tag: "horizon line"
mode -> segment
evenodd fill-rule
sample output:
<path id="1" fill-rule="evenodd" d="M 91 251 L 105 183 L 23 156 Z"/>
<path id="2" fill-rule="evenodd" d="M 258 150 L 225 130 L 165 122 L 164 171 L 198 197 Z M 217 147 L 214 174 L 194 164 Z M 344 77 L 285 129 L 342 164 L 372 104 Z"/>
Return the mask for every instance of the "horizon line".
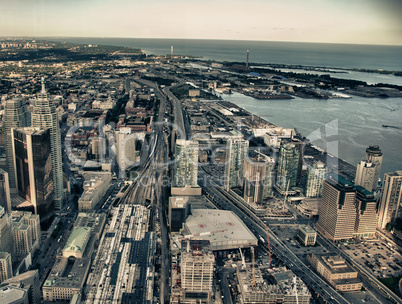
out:
<path id="1" fill-rule="evenodd" d="M 327 44 L 350 45 L 375 46 L 389 46 L 402 47 L 402 44 L 384 44 L 362 43 L 338 42 L 329 42 L 307 41 L 298 41 L 276 40 L 257 40 L 237 39 L 215 38 L 176 38 L 172 37 L 166 38 L 151 37 L 147 38 L 141 37 L 119 37 L 85 36 L 4 36 L 0 35 L 0 38 L 9 39 L 53 39 L 51 38 L 61 39 L 65 38 L 67 39 L 76 38 L 83 39 L 87 38 L 106 39 L 138 39 L 161 40 L 203 40 L 208 41 L 212 40 L 221 41 L 225 41 L 262 42 L 271 42 L 294 43 L 298 43 L 321 44 Z"/>

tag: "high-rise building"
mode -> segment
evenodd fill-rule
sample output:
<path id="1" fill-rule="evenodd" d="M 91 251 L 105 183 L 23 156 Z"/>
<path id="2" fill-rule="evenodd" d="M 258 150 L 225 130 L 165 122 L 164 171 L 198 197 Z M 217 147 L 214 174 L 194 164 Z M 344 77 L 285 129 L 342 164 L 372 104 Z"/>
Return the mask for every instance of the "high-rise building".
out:
<path id="1" fill-rule="evenodd" d="M 283 191 L 287 189 L 287 185 L 289 184 L 289 189 L 297 185 L 297 181 L 299 168 L 299 164 L 300 148 L 293 143 L 289 142 L 290 143 L 285 143 L 281 146 L 280 151 L 278 163 L 278 167 L 277 178 L 276 182 L 279 189 L 283 190 Z"/>
<path id="2" fill-rule="evenodd" d="M 26 224 L 19 222 L 15 223 L 12 223 L 12 227 L 14 244 L 14 251 L 15 255 L 19 256 L 27 254 L 31 252 L 32 248 L 32 236 L 30 226 Z"/>
<path id="3" fill-rule="evenodd" d="M 9 175 L 9 180 L 10 188 L 12 192 L 16 192 L 16 185 L 14 167 L 14 163 L 13 161 L 14 157 L 12 148 L 11 131 L 12 128 L 22 127 L 26 127 L 30 125 L 30 115 L 27 106 L 26 102 L 19 98 L 13 98 L 15 99 L 10 99 L 5 102 L 3 131 L 5 144 L 7 164 L 7 171 Z"/>
<path id="4" fill-rule="evenodd" d="M 184 197 L 177 196 L 173 196 L 169 198 L 169 207 L 168 211 L 169 223 L 170 230 L 173 232 L 179 232 L 183 227 L 183 225 L 188 217 L 191 213 L 191 205 L 188 201 L 189 196 L 182 196 Z"/>
<path id="5" fill-rule="evenodd" d="M 369 146 L 366 150 L 366 161 L 373 163 L 375 166 L 375 173 L 373 187 L 374 191 L 377 187 L 378 181 L 380 177 L 381 167 L 382 167 L 383 155 L 378 145 L 371 145 L 373 146 Z"/>
<path id="6" fill-rule="evenodd" d="M 4 171 L 5 170 L 0 169 L 0 206 L 4 207 L 4 208 L 7 212 L 11 212 L 11 198 L 10 193 L 9 176 L 8 172 Z"/>
<path id="7" fill-rule="evenodd" d="M 378 220 L 377 227 L 381 229 L 386 229 L 387 224 L 395 220 L 400 212 L 402 193 L 402 171 L 397 171 L 393 173 L 387 173 L 384 175 L 383 186 L 382 190 L 379 204 L 377 212 L 378 212 Z"/>
<path id="8" fill-rule="evenodd" d="M 174 169 L 173 186 L 176 187 L 183 188 L 187 186 L 197 186 L 198 166 L 198 153 L 199 147 L 198 142 L 190 140 L 176 139 Z"/>
<path id="9" fill-rule="evenodd" d="M 105 159 L 106 155 L 106 139 L 103 137 L 93 137 L 91 141 L 91 148 L 92 156 L 96 159 L 102 161 Z"/>
<path id="10" fill-rule="evenodd" d="M 242 139 L 227 139 L 226 150 L 225 172 L 224 179 L 225 177 L 224 184 L 227 191 L 233 187 L 239 187 L 243 185 L 243 179 L 244 163 L 245 159 L 248 155 L 249 141 Z"/>
<path id="11" fill-rule="evenodd" d="M 61 209 L 64 195 L 63 184 L 62 152 L 61 149 L 61 137 L 59 123 L 55 105 L 49 98 L 49 94 L 46 92 L 44 80 L 42 77 L 42 89 L 37 98 L 33 100 L 32 127 L 35 127 L 43 129 L 50 129 L 51 156 L 52 160 L 53 182 L 55 209 Z"/>
<path id="12" fill-rule="evenodd" d="M 4 208 L 0 206 L 0 252 L 7 252 L 11 254 L 13 254 L 13 236 L 11 222 L 11 218 L 8 212 L 7 211 L 6 213 Z"/>
<path id="13" fill-rule="evenodd" d="M 140 155 L 140 151 L 138 151 L 138 142 L 144 142 L 145 138 L 145 132 L 134 132 L 128 127 L 122 127 L 117 131 L 115 132 L 116 152 L 116 160 L 119 170 L 119 177 L 124 178 L 126 177 L 126 170 L 140 161 L 139 157 Z"/>
<path id="14" fill-rule="evenodd" d="M 368 161 L 362 160 L 357 166 L 356 174 L 355 179 L 355 185 L 357 185 L 361 186 L 371 192 L 375 190 L 376 186 L 378 183 L 378 177 L 376 177 L 376 165 L 370 161 Z"/>
<path id="15" fill-rule="evenodd" d="M 0 283 L 12 277 L 12 267 L 11 254 L 7 252 L 0 252 Z"/>
<path id="16" fill-rule="evenodd" d="M 39 214 L 42 222 L 47 220 L 52 216 L 54 209 L 53 185 L 51 149 L 51 140 L 50 129 L 43 130 L 36 128 L 28 127 L 30 128 L 18 128 L 12 130 L 13 149 L 15 156 L 15 169 L 18 193 L 27 200 L 32 203 L 34 213 Z"/>
<path id="17" fill-rule="evenodd" d="M 185 241 L 182 241 L 181 265 L 181 285 L 187 299 L 192 299 L 197 301 L 197 299 L 202 300 L 209 299 L 212 294 L 213 273 L 215 258 L 210 246 L 210 242 L 206 240 L 189 240 Z"/>
<path id="18" fill-rule="evenodd" d="M 356 192 L 356 202 L 355 200 L 356 208 L 356 213 L 355 230 L 354 235 L 358 237 L 365 238 L 371 238 L 375 236 L 376 228 L 376 219 L 377 221 L 376 212 L 376 200 L 373 193 L 369 191 L 361 186 L 355 186 Z"/>
<path id="19" fill-rule="evenodd" d="M 21 223 L 29 226 L 30 236 L 31 241 L 32 239 L 32 247 L 35 248 L 38 246 L 41 239 L 40 217 L 36 214 L 32 214 L 31 212 L 23 211 L 12 211 L 11 215 L 12 219 L 12 224 L 19 223 Z"/>
<path id="20" fill-rule="evenodd" d="M 275 162 L 273 158 L 265 155 L 259 152 L 258 155 L 251 157 L 246 157 L 244 164 L 244 185 L 243 194 L 245 201 L 249 202 L 258 203 L 263 203 L 264 200 L 270 197 L 273 197 L 273 190 L 274 168 Z"/>
<path id="21" fill-rule="evenodd" d="M 320 161 L 315 161 L 312 165 L 308 165 L 308 170 L 306 183 L 305 194 L 306 197 L 320 197 L 322 196 L 322 192 L 324 181 L 326 177 L 327 171 L 327 169 L 324 163 Z"/>
<path id="22" fill-rule="evenodd" d="M 322 201 L 319 213 L 319 219 L 316 227 L 324 236 L 333 241 L 348 239 L 352 238 L 354 234 L 356 215 L 355 200 L 356 194 L 353 183 L 337 175 L 332 175 L 324 183 L 322 197 Z"/>

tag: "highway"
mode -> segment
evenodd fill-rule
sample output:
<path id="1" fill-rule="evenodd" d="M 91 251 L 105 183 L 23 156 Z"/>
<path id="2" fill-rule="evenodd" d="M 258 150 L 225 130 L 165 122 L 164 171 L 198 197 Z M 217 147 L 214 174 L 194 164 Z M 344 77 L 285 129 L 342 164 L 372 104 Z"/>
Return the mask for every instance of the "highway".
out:
<path id="1" fill-rule="evenodd" d="M 165 86 L 164 91 L 166 95 L 172 103 L 173 107 L 174 115 L 174 127 L 175 127 L 174 131 L 177 137 L 177 139 L 188 139 L 190 134 L 189 126 L 188 122 L 185 123 L 182 106 L 181 101 L 170 91 L 170 87 L 166 87 Z M 172 138 L 175 138 L 174 134 L 172 134 Z"/>
<path id="2" fill-rule="evenodd" d="M 344 297 L 334 290 L 331 286 L 308 267 L 291 251 L 286 247 L 280 239 L 278 239 L 270 230 L 270 237 L 271 251 L 274 254 L 286 264 L 288 268 L 301 278 L 306 284 L 308 286 L 313 289 L 318 296 L 328 303 L 340 303 L 344 304 L 349 303 Z M 255 231 L 257 237 L 261 236 L 267 244 L 266 235 L 266 225 L 240 202 L 235 197 L 231 195 L 208 178 L 204 172 L 200 171 L 199 173 L 202 177 L 200 185 L 205 191 L 212 201 L 218 204 L 220 208 L 233 211 L 238 216 L 239 216 L 252 231 Z"/>

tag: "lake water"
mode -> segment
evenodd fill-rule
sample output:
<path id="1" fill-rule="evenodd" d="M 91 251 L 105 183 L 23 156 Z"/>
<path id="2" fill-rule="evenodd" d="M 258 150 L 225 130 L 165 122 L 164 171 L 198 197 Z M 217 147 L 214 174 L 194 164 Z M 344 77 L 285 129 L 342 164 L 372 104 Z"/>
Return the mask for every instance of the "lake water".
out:
<path id="1" fill-rule="evenodd" d="M 382 174 L 402 169 L 402 129 L 392 128 L 382 128 L 383 124 L 395 126 L 402 128 L 402 98 L 383 99 L 355 97 L 348 99 L 332 99 L 328 100 L 306 99 L 297 98 L 292 100 L 270 100 L 262 101 L 235 93 L 223 97 L 275 124 L 287 128 L 297 128 L 304 136 L 311 137 L 312 132 L 319 130 L 321 139 L 312 142 L 326 150 L 328 142 L 338 142 L 339 157 L 354 165 L 364 158 L 366 148 L 370 145 L 379 145 L 384 155 Z M 354 68 L 375 70 L 380 69 L 394 71 L 402 71 L 402 46 L 386 46 L 339 44 L 245 41 L 212 40 L 168 39 L 132 39 L 110 38 L 60 38 L 54 40 L 75 42 L 80 43 L 114 45 L 141 48 L 148 54 L 165 55 L 170 53 L 170 47 L 174 46 L 174 54 L 201 56 L 204 60 L 233 61 L 244 62 L 246 58 L 246 49 L 250 51 L 249 59 L 250 63 L 281 64 L 333 68 L 350 69 Z M 402 77 L 387 75 L 350 71 L 346 74 L 333 73 L 332 77 L 362 80 L 370 84 L 379 83 L 386 83 L 402 85 Z M 332 122 L 337 122 L 338 126 L 337 133 L 329 136 L 325 130 L 325 125 Z"/>
<path id="2" fill-rule="evenodd" d="M 247 110 L 279 126 L 286 128 L 295 128 L 308 138 L 314 137 L 319 138 L 311 142 L 327 151 L 328 143 L 338 142 L 338 157 L 354 165 L 365 157 L 365 149 L 370 145 L 379 145 L 384 155 L 382 169 L 382 174 L 402 169 L 402 98 L 396 98 L 381 99 L 373 98 L 354 97 L 350 99 L 333 99 L 325 100 L 296 98 L 291 100 L 259 100 L 237 93 L 221 95 L 224 99 L 230 101 Z M 336 134 L 328 134 L 325 126 L 332 123 L 337 123 L 338 127 Z M 382 124 L 400 127 L 400 129 L 394 128 L 383 128 Z"/>

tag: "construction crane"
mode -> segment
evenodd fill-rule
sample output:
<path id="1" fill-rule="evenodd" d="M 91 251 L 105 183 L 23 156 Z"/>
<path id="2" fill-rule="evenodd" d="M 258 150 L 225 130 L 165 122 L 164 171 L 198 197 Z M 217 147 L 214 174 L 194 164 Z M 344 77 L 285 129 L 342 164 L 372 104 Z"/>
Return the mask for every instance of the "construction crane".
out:
<path id="1" fill-rule="evenodd" d="M 246 270 L 244 269 L 246 269 L 245 259 L 243 254 L 241 250 L 241 248 L 239 248 L 240 254 L 241 254 L 242 264 L 242 269 Z"/>
<path id="2" fill-rule="evenodd" d="M 272 267 L 271 264 L 272 260 L 271 259 L 271 250 L 270 246 L 269 233 L 268 225 L 266 226 L 267 240 L 267 246 L 269 258 L 269 265 L 270 269 Z"/>
<path id="3" fill-rule="evenodd" d="M 297 287 L 297 279 L 295 275 L 293 278 L 294 290 L 296 298 L 296 304 L 299 304 L 298 298 Z"/>
<path id="4" fill-rule="evenodd" d="M 252 283 L 252 288 L 255 289 L 256 282 L 255 281 L 255 254 L 254 247 L 251 247 L 252 255 L 252 276 L 253 274 Z"/>
<path id="5" fill-rule="evenodd" d="M 287 185 L 285 196 L 283 202 L 282 210 L 283 208 L 283 210 L 285 209 L 286 199 L 287 201 L 288 192 L 290 184 L 290 180 L 289 178 Z"/>

